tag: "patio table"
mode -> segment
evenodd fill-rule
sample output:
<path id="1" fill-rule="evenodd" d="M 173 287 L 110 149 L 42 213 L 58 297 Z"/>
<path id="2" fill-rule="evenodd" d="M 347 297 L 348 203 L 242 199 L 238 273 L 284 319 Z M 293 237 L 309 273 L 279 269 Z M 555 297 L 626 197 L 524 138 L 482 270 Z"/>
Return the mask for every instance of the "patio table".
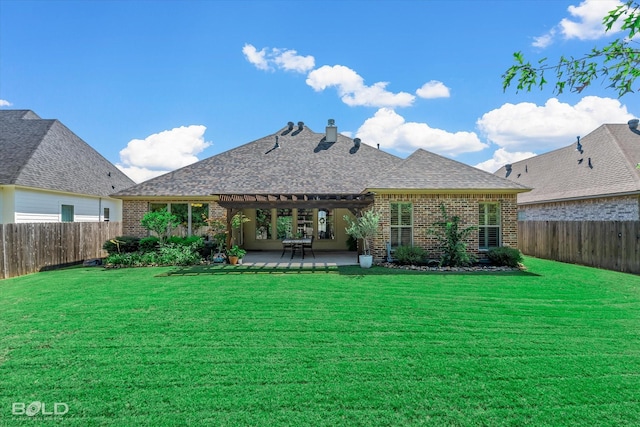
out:
<path id="1" fill-rule="evenodd" d="M 311 248 L 313 240 L 312 238 L 286 238 L 282 240 L 283 250 L 281 255 L 281 259 L 284 256 L 286 249 L 291 249 L 291 258 L 293 258 L 296 250 L 300 250 L 302 255 L 303 260 L 305 256 L 305 247 Z"/>

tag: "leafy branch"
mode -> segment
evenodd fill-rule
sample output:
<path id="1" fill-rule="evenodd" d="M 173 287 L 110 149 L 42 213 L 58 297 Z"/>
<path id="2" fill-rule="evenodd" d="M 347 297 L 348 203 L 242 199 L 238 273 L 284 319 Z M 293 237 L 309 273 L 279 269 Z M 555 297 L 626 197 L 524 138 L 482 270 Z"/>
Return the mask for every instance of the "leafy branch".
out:
<path id="1" fill-rule="evenodd" d="M 515 64 L 508 68 L 502 76 L 504 92 L 510 86 L 515 85 L 517 91 L 530 91 L 536 87 L 542 89 L 548 84 L 547 75 L 555 73 L 554 93 L 560 94 L 568 90 L 575 93 L 580 93 L 593 82 L 601 78 L 610 83 L 607 87 L 617 92 L 619 97 L 634 92 L 633 88 L 636 80 L 640 75 L 640 49 L 633 39 L 640 31 L 640 5 L 631 0 L 607 13 L 603 20 L 603 24 L 606 32 L 610 31 L 616 22 L 622 22 L 621 29 L 627 32 L 627 37 L 623 39 L 617 39 L 601 48 L 594 47 L 590 52 L 579 58 L 561 56 L 556 65 L 548 64 L 548 58 L 541 58 L 535 65 L 525 59 L 522 52 L 513 53 Z"/>

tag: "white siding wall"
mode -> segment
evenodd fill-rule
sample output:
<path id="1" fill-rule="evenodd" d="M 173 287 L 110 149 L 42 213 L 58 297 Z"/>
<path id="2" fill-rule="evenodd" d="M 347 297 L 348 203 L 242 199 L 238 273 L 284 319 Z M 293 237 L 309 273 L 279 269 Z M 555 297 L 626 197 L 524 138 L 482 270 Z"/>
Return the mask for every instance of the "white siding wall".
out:
<path id="1" fill-rule="evenodd" d="M 13 186 L 2 186 L 0 189 L 0 223 L 4 224 L 7 223 L 14 223 L 14 196 L 15 192 Z"/>
<path id="2" fill-rule="evenodd" d="M 15 223 L 38 222 L 61 222 L 61 205 L 74 205 L 74 222 L 97 222 L 103 220 L 103 208 L 107 206 L 110 210 L 110 221 L 120 221 L 122 216 L 122 204 L 120 200 L 60 193 L 42 191 L 27 189 L 15 189 Z"/>

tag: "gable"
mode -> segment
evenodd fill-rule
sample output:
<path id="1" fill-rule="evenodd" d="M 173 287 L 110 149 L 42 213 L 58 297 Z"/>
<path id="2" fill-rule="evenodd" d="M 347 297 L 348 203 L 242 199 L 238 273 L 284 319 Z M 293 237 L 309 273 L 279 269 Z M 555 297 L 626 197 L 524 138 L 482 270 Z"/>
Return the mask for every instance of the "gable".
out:
<path id="1" fill-rule="evenodd" d="M 496 176 L 492 174 L 462 163 L 424 150 L 419 149 L 398 165 L 382 174 L 368 187 L 372 189 L 407 189 L 416 190 L 420 189 L 441 190 L 476 190 L 499 191 L 515 191 L 519 192 L 530 191 L 527 187 Z"/>

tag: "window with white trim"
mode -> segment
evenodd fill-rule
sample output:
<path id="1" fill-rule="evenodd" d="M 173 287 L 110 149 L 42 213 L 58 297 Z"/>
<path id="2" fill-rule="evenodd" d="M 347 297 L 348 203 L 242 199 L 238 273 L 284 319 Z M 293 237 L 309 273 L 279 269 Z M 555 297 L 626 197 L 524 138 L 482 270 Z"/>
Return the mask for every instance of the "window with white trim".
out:
<path id="1" fill-rule="evenodd" d="M 487 250 L 488 249 L 500 246 L 501 227 L 500 214 L 500 205 L 497 203 L 479 203 L 479 224 L 478 228 L 479 244 L 479 249 Z"/>
<path id="2" fill-rule="evenodd" d="M 411 246 L 412 244 L 413 219 L 411 203 L 401 202 L 403 203 L 390 203 L 390 220 L 391 242 L 391 247 L 406 246 Z"/>

